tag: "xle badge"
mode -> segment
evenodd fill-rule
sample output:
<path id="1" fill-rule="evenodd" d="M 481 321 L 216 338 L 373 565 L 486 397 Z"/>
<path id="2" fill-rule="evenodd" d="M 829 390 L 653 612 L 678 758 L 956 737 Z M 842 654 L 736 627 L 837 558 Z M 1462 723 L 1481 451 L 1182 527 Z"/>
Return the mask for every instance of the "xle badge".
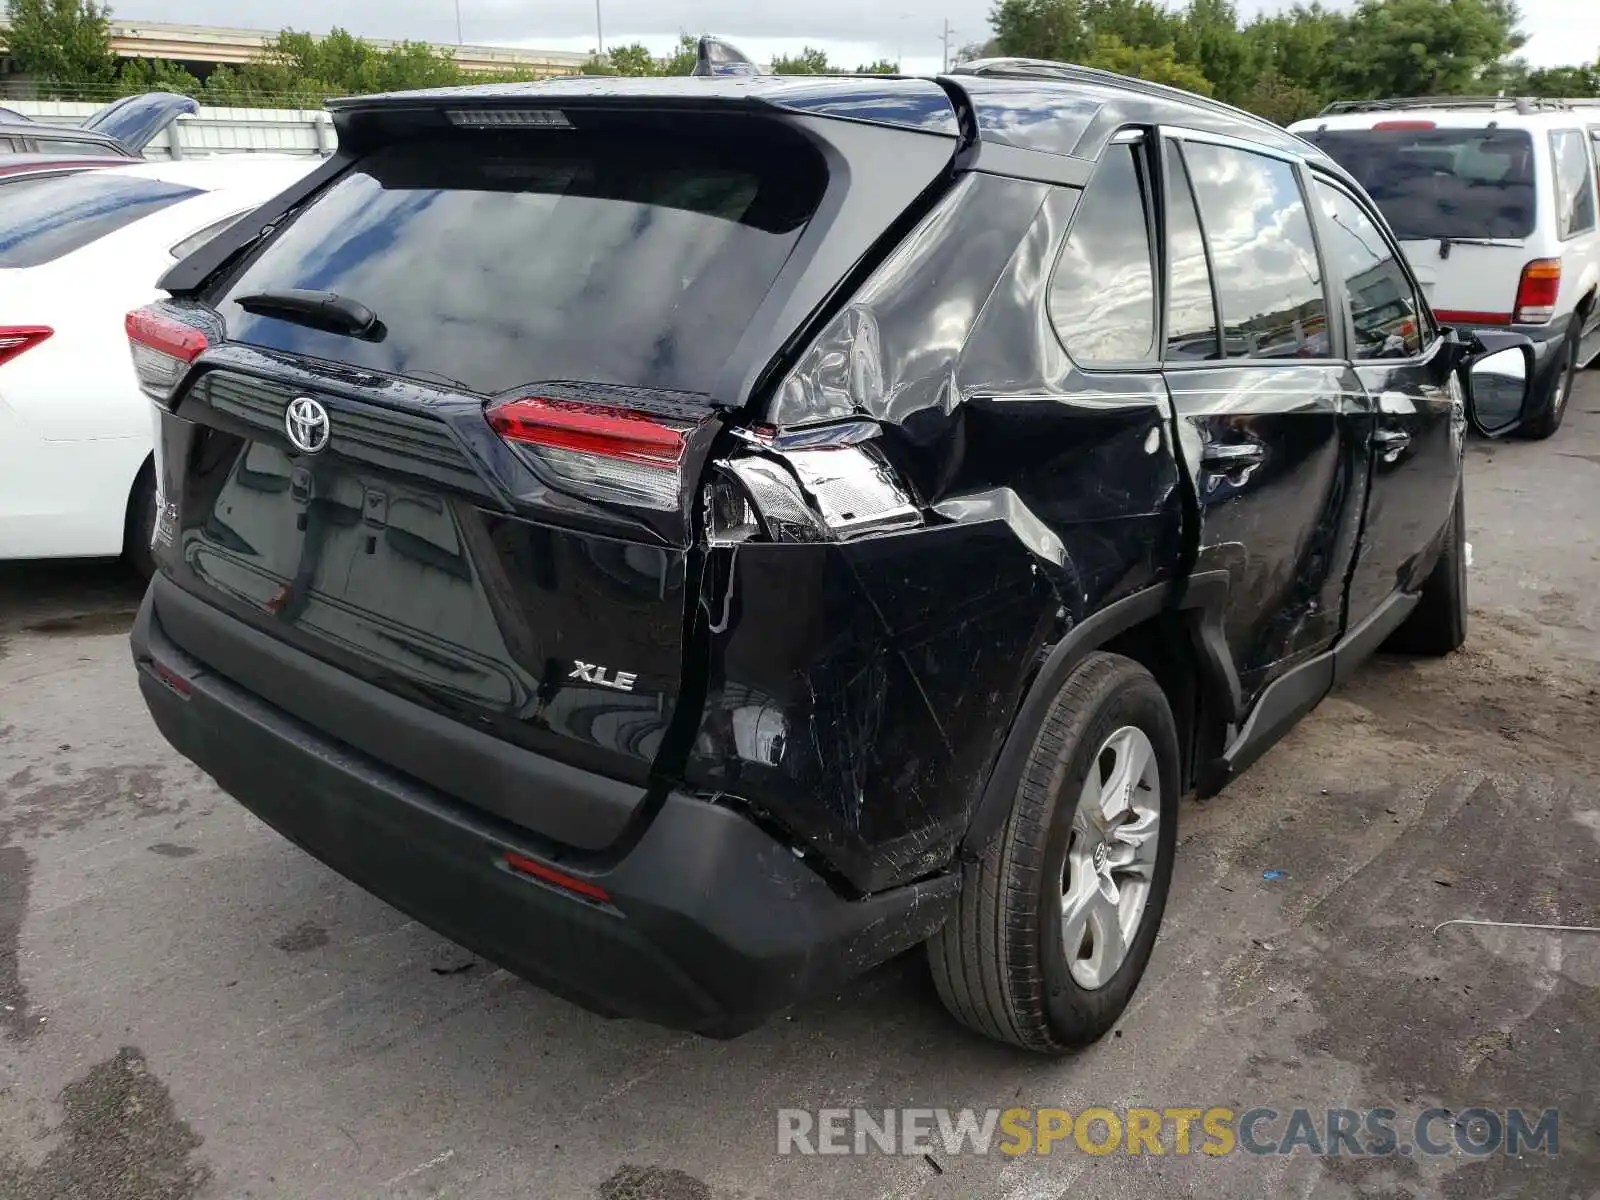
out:
<path id="1" fill-rule="evenodd" d="M 607 677 L 607 667 L 577 661 L 567 679 L 579 680 L 615 690 L 631 693 L 637 680 L 637 674 L 625 672 L 614 672 L 610 678 Z"/>

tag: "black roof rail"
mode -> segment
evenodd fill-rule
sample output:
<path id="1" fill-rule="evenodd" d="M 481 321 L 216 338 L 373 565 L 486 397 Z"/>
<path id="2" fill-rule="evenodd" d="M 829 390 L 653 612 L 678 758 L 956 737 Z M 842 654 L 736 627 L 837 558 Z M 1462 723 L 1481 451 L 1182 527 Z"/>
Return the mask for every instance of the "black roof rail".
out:
<path id="1" fill-rule="evenodd" d="M 1593 104 L 1600 105 L 1599 101 L 1517 96 L 1420 96 L 1336 101 L 1327 105 L 1318 115 L 1328 116 L 1352 113 L 1418 109 L 1486 109 L 1490 111 L 1516 111 L 1520 116 L 1542 111 L 1555 111 Z"/>
<path id="2" fill-rule="evenodd" d="M 1036 78 L 1107 86 L 1205 109 L 1268 128 L 1279 134 L 1284 133 L 1283 128 L 1258 115 L 1214 99 L 1174 87 L 1091 67 L 1049 60 L 999 57 L 975 60 L 952 67 L 948 74 L 1014 78 Z"/>

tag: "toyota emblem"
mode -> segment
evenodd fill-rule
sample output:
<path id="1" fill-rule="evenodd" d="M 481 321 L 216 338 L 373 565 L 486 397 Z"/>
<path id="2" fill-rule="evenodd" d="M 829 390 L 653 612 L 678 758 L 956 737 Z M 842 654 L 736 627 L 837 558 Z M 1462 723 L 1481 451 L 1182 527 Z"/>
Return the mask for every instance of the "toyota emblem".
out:
<path id="1" fill-rule="evenodd" d="M 299 397 L 290 402 L 285 413 L 285 428 L 290 441 L 296 448 L 305 453 L 318 453 L 327 446 L 330 435 L 330 422 L 328 413 L 321 403 L 309 397 Z"/>

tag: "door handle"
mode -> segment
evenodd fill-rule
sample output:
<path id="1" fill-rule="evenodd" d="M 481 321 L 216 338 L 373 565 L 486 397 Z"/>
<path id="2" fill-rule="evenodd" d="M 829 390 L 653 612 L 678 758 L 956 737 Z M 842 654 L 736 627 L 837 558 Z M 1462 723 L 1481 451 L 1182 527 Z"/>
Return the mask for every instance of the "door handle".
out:
<path id="1" fill-rule="evenodd" d="M 1373 442 L 1377 449 L 1383 456 L 1385 462 L 1392 463 L 1398 460 L 1399 456 L 1409 445 L 1412 439 L 1410 433 L 1393 429 L 1378 429 L 1373 434 Z"/>
<path id="2" fill-rule="evenodd" d="M 1202 462 L 1220 471 L 1226 471 L 1263 462 L 1266 456 L 1265 446 L 1257 443 L 1224 443 L 1212 442 L 1205 445 L 1202 451 Z"/>

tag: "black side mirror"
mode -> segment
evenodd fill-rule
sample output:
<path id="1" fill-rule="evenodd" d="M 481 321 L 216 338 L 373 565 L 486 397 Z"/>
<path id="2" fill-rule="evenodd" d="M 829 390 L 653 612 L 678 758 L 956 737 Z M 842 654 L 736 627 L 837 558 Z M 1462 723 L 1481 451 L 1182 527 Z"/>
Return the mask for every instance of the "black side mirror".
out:
<path id="1" fill-rule="evenodd" d="M 1533 342 L 1527 336 L 1507 331 L 1480 330 L 1463 334 L 1450 333 L 1456 348 L 1457 364 L 1469 423 L 1483 436 L 1497 438 L 1513 432 L 1523 423 L 1525 410 L 1532 391 L 1534 372 Z"/>

